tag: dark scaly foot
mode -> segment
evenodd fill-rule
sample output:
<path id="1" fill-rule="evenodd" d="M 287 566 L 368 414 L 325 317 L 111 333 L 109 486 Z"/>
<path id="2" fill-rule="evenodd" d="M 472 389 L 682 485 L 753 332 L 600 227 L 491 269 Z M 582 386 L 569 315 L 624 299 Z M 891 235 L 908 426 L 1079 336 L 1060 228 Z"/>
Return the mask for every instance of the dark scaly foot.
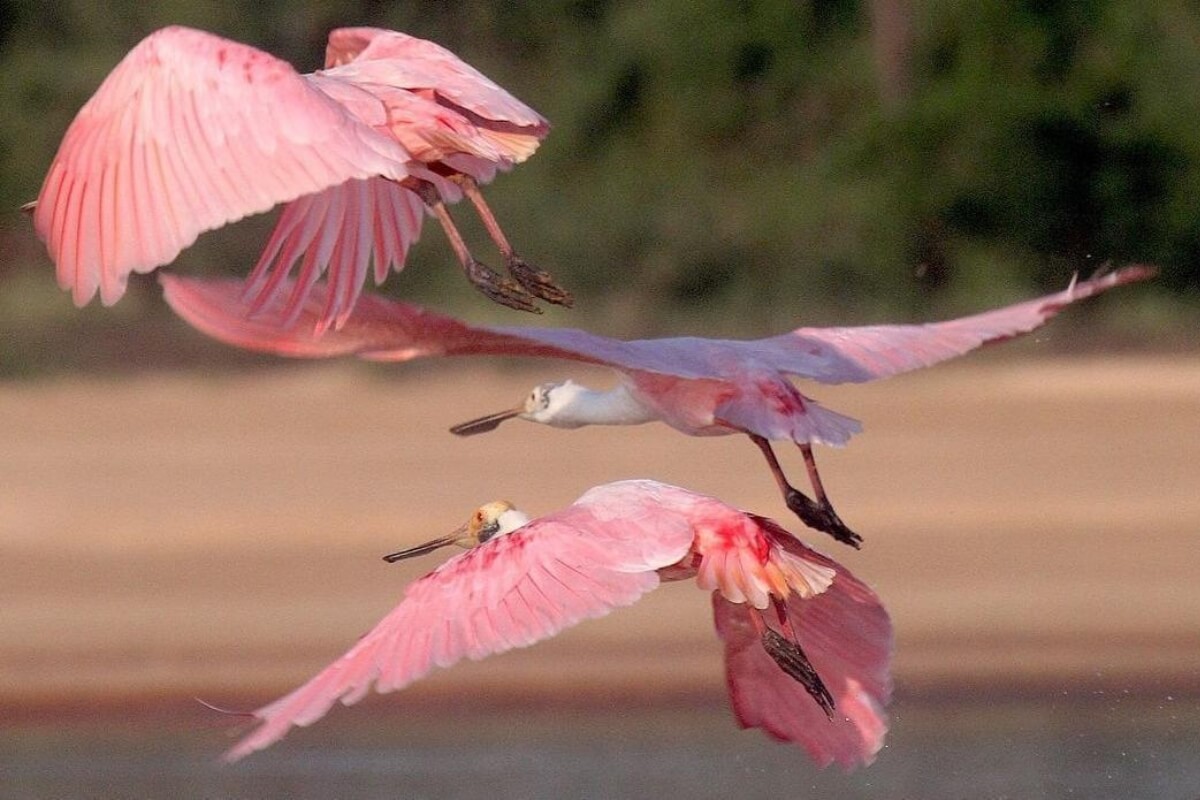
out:
<path id="1" fill-rule="evenodd" d="M 468 279 L 480 291 L 495 302 L 517 310 L 540 314 L 542 310 L 535 305 L 533 297 L 513 281 L 500 275 L 490 268 L 472 257 L 468 256 L 464 264 L 464 271 Z"/>
<path id="2" fill-rule="evenodd" d="M 553 304 L 569 308 L 573 307 L 574 300 L 570 292 L 557 285 L 550 274 L 531 265 L 514 252 L 507 256 L 507 268 L 512 277 L 530 294 Z"/>
<path id="3" fill-rule="evenodd" d="M 815 502 L 797 489 L 790 489 L 785 492 L 785 501 L 789 509 L 795 513 L 806 526 L 827 533 L 838 541 L 851 546 L 857 549 L 861 549 L 862 537 L 845 525 L 831 506 Z"/>
<path id="4" fill-rule="evenodd" d="M 556 284 L 550 274 L 527 263 L 515 252 L 474 180 L 462 174 L 457 178 L 464 193 L 474 206 L 491 238 L 505 258 L 509 273 L 529 294 L 551 303 L 567 307 L 573 307 L 573 298 L 571 294 Z"/>
<path id="5" fill-rule="evenodd" d="M 805 443 L 800 446 L 809 464 L 809 471 L 821 501 L 814 501 L 789 483 L 768 440 L 752 432 L 749 436 L 763 454 L 782 493 L 787 505 L 807 526 L 829 534 L 839 541 L 859 549 L 862 539 L 842 522 L 824 496 L 822 488 L 811 455 L 811 451 Z"/>
<path id="6" fill-rule="evenodd" d="M 432 211 L 441 224 L 451 246 L 469 281 L 491 300 L 507 307 L 532 313 L 543 313 L 534 303 L 535 298 L 513 281 L 500 275 L 473 257 L 435 188 L 427 182 L 417 180 L 414 185 L 402 184 L 414 191 Z"/>
<path id="7" fill-rule="evenodd" d="M 834 699 L 799 645 L 787 639 L 774 630 L 767 628 L 762 635 L 762 644 L 768 654 L 785 673 L 801 684 L 822 709 L 828 717 L 832 720 L 835 706 Z"/>

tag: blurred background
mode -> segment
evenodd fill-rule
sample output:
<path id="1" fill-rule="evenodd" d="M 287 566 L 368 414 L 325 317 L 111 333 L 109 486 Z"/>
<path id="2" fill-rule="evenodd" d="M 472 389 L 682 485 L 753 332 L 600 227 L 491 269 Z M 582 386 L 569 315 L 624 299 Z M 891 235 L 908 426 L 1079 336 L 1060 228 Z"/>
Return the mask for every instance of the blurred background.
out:
<path id="1" fill-rule="evenodd" d="M 331 2 L 111 2 L 0 3 L 0 210 L 0 315 L 0 763 L 14 797 L 85 796 L 103 784 L 126 796 L 495 796 L 777 796 L 783 791 L 835 797 L 1088 796 L 1196 797 L 1200 790 L 1200 569 L 1193 542 L 1199 524 L 1200 372 L 1196 365 L 1200 286 L 1200 12 L 1193 3 L 887 0 Z M 681 585 L 534 649 L 452 671 L 398 697 L 370 699 L 232 770 L 213 763 L 236 724 L 190 699 L 247 709 L 291 687 L 342 652 L 428 564 L 384 569 L 377 555 L 452 529 L 480 502 L 506 496 L 537 514 L 562 506 L 596 483 L 642 475 L 679 483 L 791 523 L 753 449 L 742 440 L 690 440 L 660 428 L 559 433 L 514 423 L 481 440 L 451 440 L 448 425 L 510 404 L 539 380 L 606 377 L 559 364 L 311 365 L 241 354 L 205 340 L 168 314 L 152 276 L 133 276 L 130 293 L 114 308 L 73 308 L 19 205 L 34 198 L 67 123 L 128 49 L 164 24 L 189 24 L 253 44 L 310 71 L 320 66 L 328 29 L 357 23 L 396 28 L 445 45 L 551 119 L 553 131 L 536 155 L 486 191 L 517 249 L 577 293 L 577 309 L 540 320 L 618 335 L 765 335 L 797 326 L 947 318 L 1053 290 L 1110 262 L 1155 262 L 1160 278 L 1073 308 L 1044 332 L 933 371 L 866 387 L 804 389 L 868 428 L 846 451 L 817 453 L 838 509 L 868 540 L 862 554 L 815 542 L 878 588 L 899 632 L 892 734 L 876 765 L 849 776 L 816 771 L 798 751 L 733 728 L 704 597 Z M 482 322 L 532 323 L 484 301 L 464 284 L 435 225 L 382 290 Z M 184 274 L 245 274 L 271 227 L 270 213 L 203 236 L 169 268 Z"/>
<path id="2" fill-rule="evenodd" d="M 604 320 L 612 330 L 656 335 L 688 325 L 726 333 L 763 334 L 794 325 L 888 318 L 928 319 L 1063 285 L 1071 273 L 1131 259 L 1158 263 L 1165 272 L 1152 290 L 1080 312 L 1091 328 L 1119 313 L 1122 324 L 1102 327 L 1124 341 L 1192 342 L 1169 325 L 1195 313 L 1200 280 L 1200 140 L 1194 129 L 1200 110 L 1200 14 L 1187 2 L 981 2 L 806 0 L 623 3 L 592 0 L 521 2 L 114 2 L 102 4 L 0 4 L 0 103 L 0 208 L 14 209 L 33 197 L 69 120 L 124 53 L 152 30 L 170 23 L 193 25 L 251 43 L 309 71 L 321 67 L 326 31 L 341 24 L 373 24 L 415 33 L 448 46 L 546 115 L 555 127 L 536 157 L 496 182 L 489 195 L 511 237 L 532 261 L 551 267 L 582 299 L 575 320 Z M 125 329 L 142 342 L 147 325 L 165 319 L 151 278 L 113 311 L 79 313 L 47 282 L 45 254 L 21 214 L 4 214 L 0 220 L 0 335 L 17 344 L 0 351 L 0 371 L 11 374 L 87 364 Z M 408 271 L 388 281 L 387 290 L 485 318 L 488 314 L 442 264 L 452 257 L 436 233 L 419 243 Z M 201 238 L 175 265 L 181 271 L 242 273 L 253 263 L 271 223 L 268 215 Z"/>

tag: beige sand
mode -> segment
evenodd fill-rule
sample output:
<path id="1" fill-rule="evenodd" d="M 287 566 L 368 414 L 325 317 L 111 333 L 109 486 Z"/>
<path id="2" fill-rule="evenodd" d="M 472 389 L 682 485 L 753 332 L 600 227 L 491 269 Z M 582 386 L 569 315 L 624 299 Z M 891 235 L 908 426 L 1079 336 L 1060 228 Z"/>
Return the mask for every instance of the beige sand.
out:
<path id="1" fill-rule="evenodd" d="M 8 709 L 148 694 L 265 695 L 291 687 L 340 653 L 390 607 L 406 582 L 435 562 L 388 567 L 378 557 L 393 548 L 446 532 L 482 501 L 509 497 L 534 514 L 560 507 L 590 486 L 618 478 L 651 477 L 704 491 L 792 524 L 756 451 L 745 438 L 689 439 L 660 426 L 563 432 L 516 421 L 485 437 L 462 441 L 444 432 L 454 422 L 514 403 L 537 381 L 584 372 L 561 365 L 512 372 L 478 364 L 439 370 L 301 364 L 277 371 L 233 376 L 166 375 L 116 381 L 72 380 L 0 385 L 0 704 Z M 867 431 L 843 451 L 818 451 L 826 482 L 843 517 L 867 538 L 860 554 L 813 533 L 806 538 L 870 581 L 886 600 L 898 629 L 897 678 L 906 687 L 968 691 L 1046 681 L 1065 689 L 1098 685 L 1194 689 L 1200 681 L 1200 368 L 1194 357 L 1008 362 L 987 353 L 970 361 L 863 387 L 808 387 L 817 398 L 866 422 Z M 523 690 L 715 690 L 722 678 L 706 598 L 691 585 L 673 585 L 630 608 L 522 652 L 455 669 L 429 681 L 426 693 L 466 685 Z M 789 448 L 784 465 L 800 480 L 803 466 Z"/>

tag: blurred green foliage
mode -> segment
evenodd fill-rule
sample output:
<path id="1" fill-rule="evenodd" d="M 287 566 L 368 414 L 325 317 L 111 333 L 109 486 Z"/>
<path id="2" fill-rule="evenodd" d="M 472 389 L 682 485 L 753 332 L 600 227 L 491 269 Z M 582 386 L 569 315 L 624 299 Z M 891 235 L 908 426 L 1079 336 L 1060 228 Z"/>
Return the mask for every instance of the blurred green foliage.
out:
<path id="1" fill-rule="evenodd" d="M 443 43 L 545 114 L 555 127 L 539 154 L 491 186 L 488 195 L 518 248 L 578 292 L 579 311 L 550 314 L 551 321 L 629 333 L 706 332 L 756 334 L 804 323 L 927 318 L 970 310 L 1063 285 L 1073 271 L 1089 272 L 1104 262 L 1151 261 L 1165 268 L 1156 288 L 1123 293 L 1119 303 L 1156 322 L 1195 313 L 1200 283 L 1200 9 L 1185 0 L 1138 1 L 764 0 L 498 0 L 155 2 L 0 2 L 0 207 L 13 209 L 32 197 L 70 119 L 124 52 L 157 27 L 178 22 L 217 32 L 271 51 L 306 71 L 319 68 L 327 29 L 352 23 L 392 27 Z M 52 285 L 52 269 L 25 218 L 10 212 L 0 217 L 0 330 L 11 343 L 38 326 L 77 332 L 76 313 Z M 405 273 L 389 281 L 387 290 L 484 320 L 526 321 L 485 303 L 462 284 L 436 225 L 430 224 Z M 243 273 L 256 257 L 270 220 L 250 220 L 204 238 L 176 262 L 180 271 Z M 164 321 L 152 281 L 137 281 L 126 312 L 87 310 L 87 324 L 136 327 L 146 316 Z M 13 346 L 4 346 L 0 368 L 13 369 Z M 888 43 L 899 56 L 887 64 L 877 56 Z"/>

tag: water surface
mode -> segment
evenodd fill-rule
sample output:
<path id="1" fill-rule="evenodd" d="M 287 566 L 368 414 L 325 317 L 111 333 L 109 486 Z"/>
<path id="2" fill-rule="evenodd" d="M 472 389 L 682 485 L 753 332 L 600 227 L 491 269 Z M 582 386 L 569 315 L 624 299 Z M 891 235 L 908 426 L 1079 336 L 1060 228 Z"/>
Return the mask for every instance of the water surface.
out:
<path id="1" fill-rule="evenodd" d="M 231 742 L 225 720 L 188 724 L 180 720 L 27 722 L 5 727 L 0 743 L 4 798 L 295 798 L 593 798 L 903 798 L 1175 798 L 1193 800 L 1200 796 L 1200 700 L 1169 697 L 1136 701 L 1120 694 L 991 703 L 902 701 L 896 703 L 888 744 L 871 767 L 848 774 L 834 768 L 819 771 L 795 748 L 774 743 L 756 731 L 738 731 L 724 708 L 613 711 L 521 710 L 476 715 L 465 709 L 411 712 L 385 698 L 373 700 L 369 709 L 340 710 L 310 730 L 297 731 L 269 750 L 228 767 L 214 757 Z"/>

